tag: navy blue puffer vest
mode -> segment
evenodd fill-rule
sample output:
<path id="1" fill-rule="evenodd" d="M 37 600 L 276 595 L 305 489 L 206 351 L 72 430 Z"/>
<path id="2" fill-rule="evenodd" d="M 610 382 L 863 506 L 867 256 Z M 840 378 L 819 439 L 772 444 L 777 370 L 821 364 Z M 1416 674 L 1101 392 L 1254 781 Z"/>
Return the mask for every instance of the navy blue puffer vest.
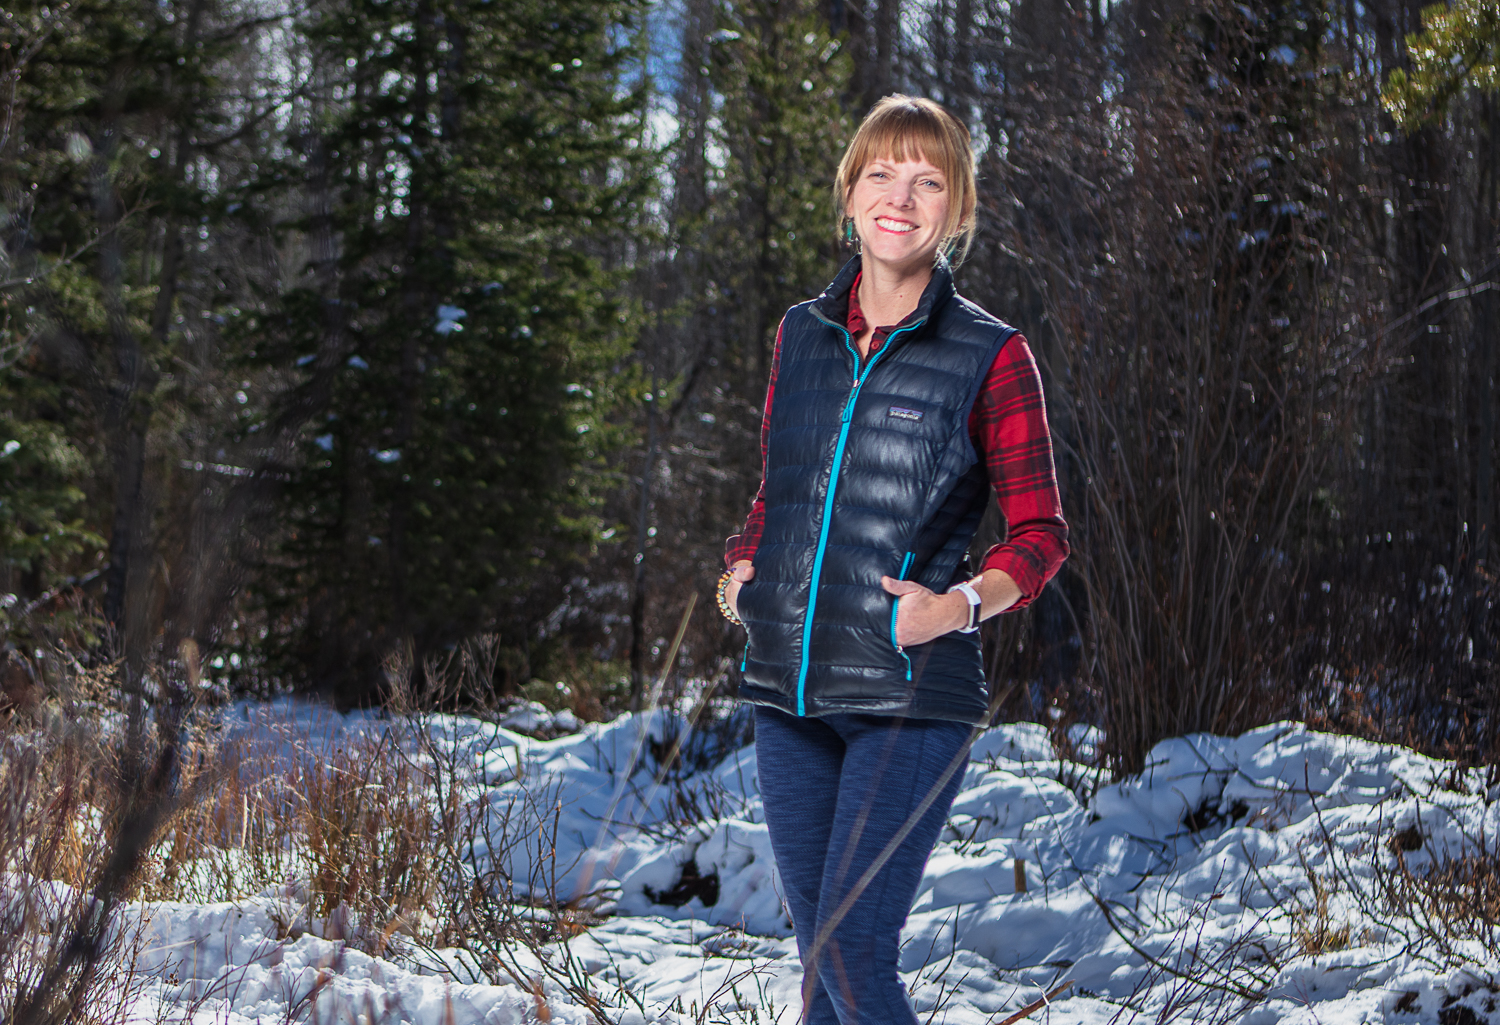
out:
<path id="1" fill-rule="evenodd" d="M 981 723 L 988 713 L 988 693 L 977 634 L 951 633 L 926 644 L 900 649 L 894 639 L 896 599 L 879 584 L 882 575 L 915 580 L 940 593 L 965 575 L 966 552 L 989 501 L 988 475 L 969 438 L 968 417 L 987 370 L 1014 330 L 955 294 L 946 262 L 937 268 L 914 313 L 874 355 L 861 360 L 845 327 L 849 292 L 860 265 L 856 257 L 818 298 L 790 309 L 783 324 L 765 475 L 765 523 L 754 561 L 756 576 L 739 592 L 738 607 L 749 634 L 741 696 L 800 716 L 852 712 Z"/>

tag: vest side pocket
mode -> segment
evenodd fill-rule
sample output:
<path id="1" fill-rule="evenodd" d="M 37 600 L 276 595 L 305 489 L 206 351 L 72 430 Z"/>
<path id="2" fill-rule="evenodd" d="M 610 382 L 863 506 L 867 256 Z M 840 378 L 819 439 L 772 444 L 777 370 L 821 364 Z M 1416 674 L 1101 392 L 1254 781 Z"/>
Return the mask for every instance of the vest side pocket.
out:
<path id="1" fill-rule="evenodd" d="M 905 653 L 903 646 L 898 643 L 896 631 L 900 600 L 899 595 L 893 603 L 890 619 L 890 640 L 897 653 L 903 660 L 905 664 L 905 678 L 909 683 L 912 678 L 912 666 L 910 657 Z"/>
<path id="2" fill-rule="evenodd" d="M 742 583 L 736 599 L 736 610 L 748 632 L 750 624 L 756 617 L 754 606 L 753 590 L 756 583 L 753 579 Z"/>
<path id="3" fill-rule="evenodd" d="M 905 663 L 905 680 L 910 683 L 912 677 L 912 665 L 911 660 L 897 640 L 897 623 L 900 600 L 899 595 L 893 603 L 890 621 L 890 638 L 892 644 Z M 915 552 L 908 551 L 904 557 L 897 579 L 905 580 L 914 560 Z"/>
<path id="4" fill-rule="evenodd" d="M 757 581 L 753 579 L 743 583 L 736 599 L 737 610 L 741 618 L 746 634 L 746 639 L 741 661 L 741 672 L 745 671 L 753 645 L 758 651 L 761 646 L 755 644 L 757 634 L 764 625 L 758 600 L 763 589 L 757 586 Z"/>

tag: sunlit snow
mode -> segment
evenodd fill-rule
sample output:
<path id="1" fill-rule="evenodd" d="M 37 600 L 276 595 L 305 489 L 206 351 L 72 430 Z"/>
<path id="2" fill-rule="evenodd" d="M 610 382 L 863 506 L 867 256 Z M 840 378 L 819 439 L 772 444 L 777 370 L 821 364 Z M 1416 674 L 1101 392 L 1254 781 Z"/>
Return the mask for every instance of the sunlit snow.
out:
<path id="1" fill-rule="evenodd" d="M 1198 735 L 1162 742 L 1141 777 L 1102 785 L 1089 767 L 1058 759 L 1043 727 L 1015 723 L 983 733 L 905 931 L 902 969 L 921 1021 L 990 1025 L 1066 982 L 1072 985 L 1031 1017 L 1043 1022 L 1212 1021 L 1313 1023 L 1491 1021 L 1500 956 L 1479 939 L 1429 936 L 1393 898 L 1392 879 L 1420 877 L 1436 859 L 1461 856 L 1500 832 L 1500 788 L 1486 790 L 1482 776 L 1405 750 L 1278 723 L 1233 739 Z M 695 737 L 681 718 L 665 712 L 582 726 L 533 707 L 514 728 L 565 735 L 546 741 L 461 716 L 427 720 L 435 748 L 473 768 L 473 799 L 513 830 L 556 836 L 556 847 L 516 842 L 494 852 L 515 879 L 532 878 L 532 857 L 554 858 L 560 893 L 596 907 L 605 918 L 554 953 L 582 971 L 612 1023 L 797 1022 L 800 976 L 758 797 L 754 748 L 738 746 L 744 717 Z M 140 1020 L 184 1017 L 203 1022 L 371 1020 L 441 1025 L 546 1021 L 580 1025 L 599 1019 L 543 973 L 505 985 L 487 985 L 468 952 L 393 945 L 388 958 L 371 957 L 340 941 L 340 923 L 309 918 L 304 880 L 227 905 L 138 904 L 126 909 L 119 928 L 139 931 L 135 1012 Z M 225 722 L 269 750 L 384 731 L 391 721 L 374 712 L 338 716 L 304 704 L 236 705 Z M 698 878 L 716 877 L 715 903 L 659 904 L 691 864 Z M 657 758 L 680 743 L 690 770 L 663 772 Z"/>

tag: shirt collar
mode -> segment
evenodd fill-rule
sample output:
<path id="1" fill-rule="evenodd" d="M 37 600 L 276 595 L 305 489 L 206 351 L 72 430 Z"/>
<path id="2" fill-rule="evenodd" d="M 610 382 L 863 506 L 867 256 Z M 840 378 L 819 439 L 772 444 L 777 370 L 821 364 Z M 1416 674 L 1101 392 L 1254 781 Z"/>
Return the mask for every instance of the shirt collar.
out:
<path id="1" fill-rule="evenodd" d="M 833 281 L 811 304 L 814 314 L 831 325 L 843 327 L 853 333 L 852 317 L 858 309 L 857 297 L 852 296 L 861 275 L 861 259 L 857 254 L 845 264 Z M 955 294 L 950 266 L 946 258 L 940 255 L 932 276 L 914 310 L 899 325 L 877 328 L 877 334 L 894 331 L 899 327 L 926 320 Z M 861 312 L 861 322 L 867 324 Z"/>

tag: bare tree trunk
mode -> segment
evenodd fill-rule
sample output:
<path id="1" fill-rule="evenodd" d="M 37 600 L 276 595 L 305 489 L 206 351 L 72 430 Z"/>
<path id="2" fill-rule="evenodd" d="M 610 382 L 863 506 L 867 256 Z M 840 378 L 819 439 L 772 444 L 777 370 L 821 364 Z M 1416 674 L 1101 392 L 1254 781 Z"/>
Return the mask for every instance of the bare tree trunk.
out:
<path id="1" fill-rule="evenodd" d="M 144 655 L 144 624 L 137 621 L 131 598 L 146 582 L 140 575 L 148 572 L 145 530 L 150 521 L 144 506 L 146 438 L 150 416 L 149 400 L 158 379 L 130 322 L 123 298 L 122 212 L 111 173 L 123 129 L 121 119 L 127 84 L 135 69 L 125 66 L 117 68 L 106 95 L 92 168 L 92 197 L 100 234 L 98 272 L 108 319 L 113 374 L 105 386 L 105 432 L 110 444 L 114 494 L 105 588 L 104 615 L 113 631 L 116 654 L 125 657 L 128 688 L 134 690 Z"/>
<path id="2" fill-rule="evenodd" d="M 900 0 L 876 0 L 875 37 L 875 48 L 874 63 L 867 93 L 867 106 L 891 92 L 896 82 L 895 67 L 899 43 L 900 21 Z"/>
<path id="3" fill-rule="evenodd" d="M 657 411 L 659 383 L 653 371 L 651 382 L 652 401 L 647 404 L 647 444 L 641 479 L 637 518 L 636 547 L 632 580 L 630 664 L 631 709 L 639 712 L 646 689 L 646 557 L 649 538 L 652 489 L 660 444 L 659 415 Z"/>
<path id="4" fill-rule="evenodd" d="M 707 41 L 713 29 L 713 7 L 707 0 L 688 0 L 682 32 L 682 71 L 675 97 L 679 116 L 687 138 L 676 167 L 672 232 L 677 233 L 686 224 L 694 224 L 708 207 L 705 148 L 708 134 L 708 121 L 711 113 L 710 78 L 706 72 L 709 56 Z"/>
<path id="5" fill-rule="evenodd" d="M 1496 305 L 1492 288 L 1475 297 L 1470 332 L 1475 344 L 1478 426 L 1477 455 L 1474 486 L 1475 506 L 1474 564 L 1477 571 L 1476 589 L 1485 587 L 1484 577 L 1493 573 L 1493 555 L 1496 551 L 1494 474 L 1496 357 L 1495 353 Z M 1472 252 L 1477 259 L 1489 263 L 1496 252 L 1496 223 L 1500 210 L 1497 200 L 1497 146 L 1493 97 L 1485 95 L 1477 99 L 1477 132 L 1483 136 L 1475 141 L 1474 149 L 1479 165 L 1475 192 L 1476 208 Z M 1474 646 L 1474 659 L 1483 663 L 1493 658 L 1488 631 L 1484 628 L 1485 602 L 1473 601 L 1468 632 Z"/>
<path id="6" fill-rule="evenodd" d="M 951 77 L 953 92 L 965 109 L 976 100 L 974 81 L 974 21 L 973 0 L 957 0 L 954 13 L 954 71 Z M 968 120 L 968 109 L 954 111 L 961 119 Z"/>
<path id="7" fill-rule="evenodd" d="M 1477 297 L 1474 333 L 1478 347 L 1478 380 L 1481 392 L 1477 403 L 1480 419 L 1480 434 L 1476 486 L 1478 541 L 1477 558 L 1487 559 L 1494 546 L 1493 534 L 1495 526 L 1493 452 L 1495 441 L 1495 347 L 1494 332 L 1496 327 L 1494 290 L 1488 290 Z M 1475 218 L 1474 254 L 1485 261 L 1496 252 L 1496 220 L 1500 213 L 1497 203 L 1497 144 L 1494 119 L 1495 100 L 1487 95 L 1479 100 L 1480 129 L 1483 133 L 1482 147 L 1476 146 L 1480 160 L 1477 194 L 1479 216 Z"/>
<path id="8" fill-rule="evenodd" d="M 420 362 L 420 339 L 432 304 L 425 276 L 418 271 L 428 259 L 429 198 L 434 184 L 414 161 L 406 230 L 406 281 L 399 373 L 402 389 L 392 447 L 402 448 L 415 437 L 423 384 Z M 408 534 L 413 486 L 401 487 L 391 501 L 388 559 L 394 611 L 394 631 L 403 640 L 414 640 L 413 608 L 405 568 L 412 555 Z M 423 1 L 416 9 L 416 53 L 422 56 L 412 72 L 414 84 L 411 125 L 414 147 L 427 159 L 435 142 L 428 127 L 428 111 L 433 99 L 427 84 L 429 76 L 425 58 L 434 46 L 435 15 L 430 4 Z M 424 652 L 414 650 L 408 664 L 414 673 L 420 672 Z M 350 682 L 357 687 L 368 681 Z"/>
<path id="9" fill-rule="evenodd" d="M 161 267 L 157 283 L 158 291 L 152 317 L 151 336 L 158 349 L 165 350 L 168 344 L 174 310 L 178 294 L 185 247 L 180 213 L 163 218 L 161 229 L 163 233 Z M 184 184 L 193 152 L 192 122 L 199 100 L 195 79 L 183 88 L 176 105 L 177 126 L 171 145 L 172 157 L 168 188 L 180 189 Z M 194 622 L 185 622 L 181 616 L 169 616 L 166 650 L 175 652 L 183 635 L 197 637 L 202 605 L 181 603 L 174 611 L 188 611 Z M 181 44 L 183 53 L 196 53 L 208 0 L 192 0 Z M 194 552 L 189 555 L 188 578 L 179 586 L 180 590 L 197 591 L 201 589 L 201 576 L 210 569 L 200 553 Z M 172 89 L 169 71 L 168 92 Z"/>
<path id="10" fill-rule="evenodd" d="M 867 5 L 872 0 L 844 0 L 843 8 L 848 34 L 848 46 L 853 67 L 850 82 L 850 102 L 859 105 L 861 113 L 870 106 L 875 95 L 874 79 L 876 72 L 873 66 L 871 35 L 871 19 Z"/>

